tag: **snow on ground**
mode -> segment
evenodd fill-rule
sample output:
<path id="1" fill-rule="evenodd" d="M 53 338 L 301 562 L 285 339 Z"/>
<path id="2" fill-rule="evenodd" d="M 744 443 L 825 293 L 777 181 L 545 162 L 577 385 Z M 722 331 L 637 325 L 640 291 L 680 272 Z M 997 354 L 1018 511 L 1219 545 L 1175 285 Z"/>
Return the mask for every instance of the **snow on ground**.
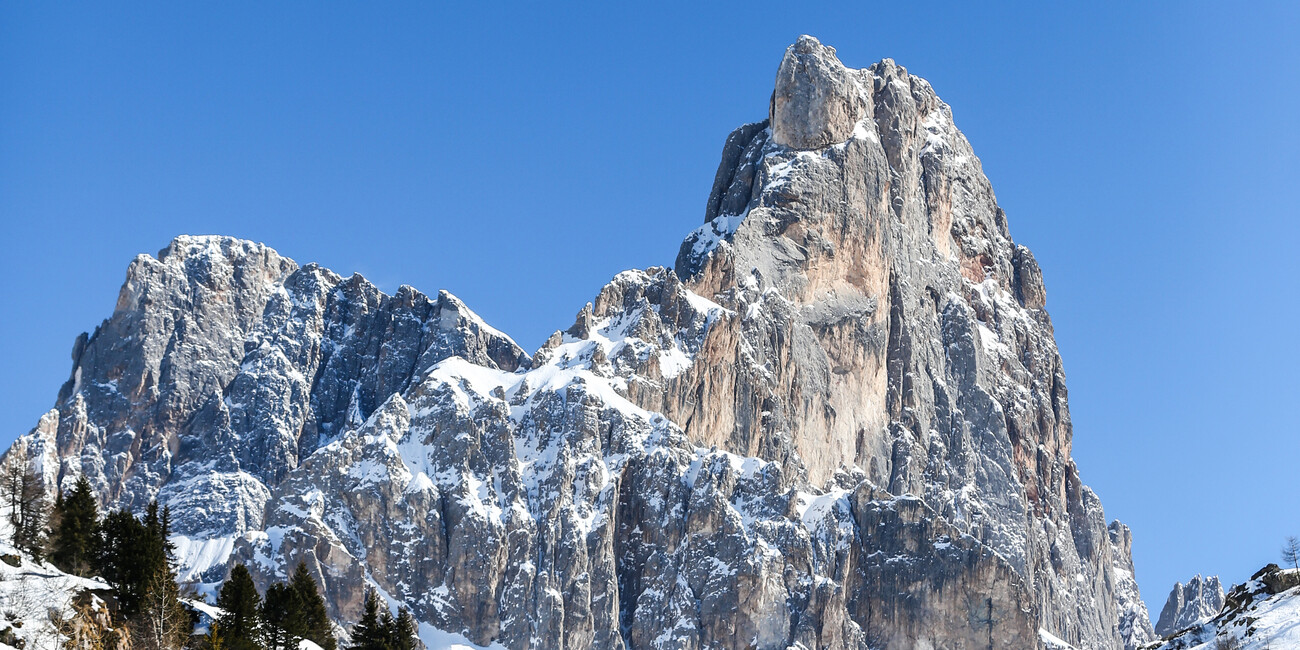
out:
<path id="1" fill-rule="evenodd" d="M 1191 627 L 1174 636 L 1146 647 L 1155 650 L 1216 650 L 1220 642 L 1237 642 L 1239 650 L 1277 650 L 1300 649 L 1300 584 L 1270 595 L 1266 583 L 1267 579 L 1276 576 L 1290 584 L 1300 581 L 1300 570 L 1281 570 L 1271 566 L 1258 573 L 1249 581 L 1232 589 L 1224 611 L 1207 621 Z"/>
<path id="2" fill-rule="evenodd" d="M 204 572 L 214 565 L 225 564 L 231 554 L 237 535 L 200 539 L 196 539 L 181 535 L 172 535 L 169 540 L 175 545 L 175 554 L 180 572 L 179 581 L 183 583 L 197 581 Z"/>
<path id="3" fill-rule="evenodd" d="M 503 646 L 498 643 L 494 643 L 489 646 L 482 646 L 474 644 L 461 635 L 444 631 L 426 623 L 419 623 L 419 637 L 428 650 L 505 650 Z"/>
<path id="4" fill-rule="evenodd" d="M 61 650 L 62 639 L 56 628 L 55 619 L 70 619 L 73 615 L 73 601 L 84 590 L 108 590 L 108 585 L 101 581 L 68 575 L 48 564 L 36 562 L 21 556 L 11 545 L 0 543 L 0 608 L 4 619 L 0 621 L 0 630 L 11 629 L 17 638 L 25 642 L 24 650 Z M 104 607 L 103 602 L 96 599 L 97 606 Z"/>
<path id="5" fill-rule="evenodd" d="M 1075 648 L 1066 642 L 1055 636 L 1046 630 L 1040 629 L 1039 636 L 1046 650 L 1075 650 Z"/>

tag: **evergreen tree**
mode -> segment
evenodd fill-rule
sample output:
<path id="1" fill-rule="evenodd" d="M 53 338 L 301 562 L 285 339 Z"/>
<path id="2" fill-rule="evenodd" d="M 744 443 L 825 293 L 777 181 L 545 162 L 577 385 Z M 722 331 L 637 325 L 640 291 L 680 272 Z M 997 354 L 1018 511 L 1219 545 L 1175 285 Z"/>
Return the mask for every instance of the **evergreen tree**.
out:
<path id="1" fill-rule="evenodd" d="M 386 643 L 389 631 L 384 628 L 381 621 L 377 593 L 372 589 L 367 589 L 362 617 L 351 629 L 352 640 L 349 650 L 386 650 Z"/>
<path id="2" fill-rule="evenodd" d="M 295 593 L 295 598 L 300 608 L 301 631 L 298 635 L 315 643 L 325 650 L 336 650 L 337 644 L 324 600 L 320 594 L 318 585 L 308 570 L 305 564 L 300 562 L 289 584 L 290 589 Z"/>
<path id="3" fill-rule="evenodd" d="M 51 559 L 55 565 L 67 572 L 84 576 L 92 570 L 93 552 L 98 516 L 98 507 L 89 482 L 84 475 L 79 477 L 70 493 L 59 499 L 56 518 L 58 524 L 51 541 L 52 550 Z"/>
<path id="4" fill-rule="evenodd" d="M 175 554 L 176 548 L 175 543 L 170 540 L 171 522 L 170 506 L 165 506 L 162 511 L 161 530 L 162 537 L 166 562 L 173 567 L 177 564 Z"/>
<path id="5" fill-rule="evenodd" d="M 226 613 L 220 618 L 222 644 L 230 650 L 259 650 L 263 647 L 260 642 L 261 626 L 261 601 L 250 574 L 245 566 L 241 563 L 233 567 L 228 578 L 221 589 L 216 604 Z"/>
<path id="6" fill-rule="evenodd" d="M 399 612 L 390 635 L 391 639 L 390 646 L 391 650 L 417 650 L 418 629 L 413 617 L 407 609 L 403 607 Z"/>
<path id="7" fill-rule="evenodd" d="M 120 610 L 124 617 L 130 618 L 137 613 L 145 597 L 149 580 L 158 568 L 157 563 L 150 560 L 148 527 L 126 510 L 118 510 L 108 514 L 98 528 L 95 568 L 101 577 L 114 587 Z"/>
<path id="8" fill-rule="evenodd" d="M 143 563 L 144 575 L 148 576 L 159 570 L 171 570 L 174 545 L 168 538 L 169 534 L 169 513 L 160 514 L 157 502 L 152 500 L 147 509 L 143 522 L 142 555 L 139 561 Z"/>
<path id="9" fill-rule="evenodd" d="M 380 616 L 380 627 L 382 632 L 380 648 L 387 650 L 391 647 L 393 640 L 396 623 L 391 611 L 388 607 L 384 607 Z"/>
<path id="10" fill-rule="evenodd" d="M 268 650 L 296 650 L 295 638 L 299 636 L 292 631 L 300 627 L 298 613 L 299 607 L 295 601 L 296 593 L 283 583 L 272 584 L 267 590 L 262 605 L 263 639 Z"/>
<path id="11" fill-rule="evenodd" d="M 109 513 L 96 529 L 94 568 L 115 589 L 120 610 L 128 618 L 135 616 L 148 596 L 148 590 L 159 574 L 171 575 L 174 583 L 174 568 L 168 554 L 167 523 L 154 502 L 147 509 L 142 521 L 124 509 Z"/>

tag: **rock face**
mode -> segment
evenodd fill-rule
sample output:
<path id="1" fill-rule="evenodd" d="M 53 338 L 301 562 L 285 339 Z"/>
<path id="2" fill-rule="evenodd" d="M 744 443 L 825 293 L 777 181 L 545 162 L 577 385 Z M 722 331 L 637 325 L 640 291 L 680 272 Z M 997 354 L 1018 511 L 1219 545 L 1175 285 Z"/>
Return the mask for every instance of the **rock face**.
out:
<path id="1" fill-rule="evenodd" d="M 743 126 L 728 137 L 702 225 L 682 245 L 674 267 L 622 272 L 531 357 L 445 291 L 433 300 L 406 286 L 388 297 L 361 278 L 296 264 L 261 245 L 225 238 L 179 238 L 158 256 L 133 262 L 115 315 L 74 347 L 74 370 L 54 409 L 8 452 L 32 459 L 52 487 L 88 474 L 108 506 L 138 508 L 154 498 L 172 505 L 182 561 L 190 578 L 219 582 L 231 561 L 245 562 L 264 586 L 303 561 L 323 583 L 335 619 L 356 621 L 365 584 L 373 584 L 432 628 L 511 648 L 952 648 L 1118 647 L 1139 643 L 1150 628 L 1133 579 L 1128 528 L 1111 525 L 1069 456 L 1072 435 L 1062 365 L 1053 340 L 1041 271 L 1028 249 L 1014 243 L 977 158 L 929 84 L 887 59 L 861 71 L 844 68 L 830 48 L 804 36 L 783 57 L 767 121 Z"/>
<path id="2" fill-rule="evenodd" d="M 406 286 L 389 297 L 359 276 L 346 279 L 312 264 L 302 267 L 259 244 L 221 237 L 179 237 L 155 258 L 143 255 L 131 263 L 113 316 L 74 344 L 72 377 L 61 389 L 56 407 L 14 448 L 41 459 L 47 482 L 64 484 L 84 473 L 98 490 L 105 505 L 141 510 L 154 498 L 172 506 L 182 559 L 214 544 L 229 546 L 234 536 L 260 528 L 270 491 L 320 445 L 357 426 L 392 393 L 407 389 L 417 371 L 454 355 L 492 367 L 515 369 L 529 359 L 509 338 L 490 328 L 449 293 L 431 299 Z M 191 578 L 208 568 L 189 564 Z"/>
<path id="3" fill-rule="evenodd" d="M 1130 529 L 1116 519 L 1108 527 L 1114 564 L 1115 579 L 1116 581 L 1114 591 L 1120 613 L 1119 628 L 1120 636 L 1127 650 L 1132 650 L 1158 639 L 1152 627 L 1149 613 L 1141 597 L 1135 577 L 1132 555 L 1132 535 Z"/>
<path id="4" fill-rule="evenodd" d="M 1198 574 L 1186 584 L 1176 583 L 1172 589 L 1155 627 L 1155 632 L 1161 636 L 1168 636 L 1217 615 L 1224 608 L 1225 594 L 1217 575 L 1204 578 Z"/>
<path id="5" fill-rule="evenodd" d="M 793 149 L 806 150 L 818 149 L 847 140 L 862 117 L 866 115 L 868 95 L 860 83 L 861 73 L 846 68 L 836 57 L 834 48 L 823 45 L 811 36 L 804 36 L 788 49 L 778 71 L 772 100 L 771 115 L 772 136 L 776 143 Z"/>

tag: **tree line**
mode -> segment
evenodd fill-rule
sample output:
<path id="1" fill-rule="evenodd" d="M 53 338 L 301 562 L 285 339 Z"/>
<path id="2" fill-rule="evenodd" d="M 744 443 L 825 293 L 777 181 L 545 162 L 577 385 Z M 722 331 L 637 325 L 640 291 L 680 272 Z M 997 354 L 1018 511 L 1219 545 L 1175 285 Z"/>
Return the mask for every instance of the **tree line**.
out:
<path id="1" fill-rule="evenodd" d="M 331 630 L 324 603 L 318 594 L 315 582 L 304 564 L 300 563 L 289 583 L 273 585 L 267 589 L 264 597 L 259 594 L 250 573 L 243 564 L 235 564 L 220 591 L 216 604 L 225 614 L 215 623 L 209 636 L 217 639 L 220 647 L 232 650 L 284 650 L 297 647 L 297 639 L 308 639 L 328 650 L 335 650 L 337 643 Z M 409 611 L 403 607 L 394 618 L 390 608 L 380 607 L 376 592 L 372 589 L 367 591 L 363 616 L 350 630 L 351 642 L 347 650 L 416 650 L 417 626 Z"/>
<path id="2" fill-rule="evenodd" d="M 244 564 L 235 564 L 220 590 L 216 604 L 223 612 L 203 636 L 193 634 L 200 616 L 182 602 L 182 587 L 178 584 L 174 544 L 170 543 L 171 517 L 169 509 L 151 502 L 142 517 L 122 508 L 101 516 L 95 494 L 86 476 L 79 477 L 67 495 L 60 491 L 52 505 L 48 505 L 43 484 L 26 463 L 12 457 L 0 471 L 0 502 L 8 511 L 12 545 L 37 560 L 45 559 L 68 574 L 100 578 L 111 587 L 112 629 L 93 629 L 88 616 L 69 628 L 68 647 L 145 650 L 297 650 L 300 640 L 308 640 L 327 650 L 337 650 L 338 644 L 320 588 L 305 564 L 300 563 L 287 581 L 270 585 L 262 595 Z M 390 607 L 381 607 L 375 590 L 367 591 L 362 619 L 350 629 L 351 643 L 347 650 L 415 650 L 418 626 L 404 607 L 394 616 Z M 202 599 L 192 592 L 187 598 Z"/>

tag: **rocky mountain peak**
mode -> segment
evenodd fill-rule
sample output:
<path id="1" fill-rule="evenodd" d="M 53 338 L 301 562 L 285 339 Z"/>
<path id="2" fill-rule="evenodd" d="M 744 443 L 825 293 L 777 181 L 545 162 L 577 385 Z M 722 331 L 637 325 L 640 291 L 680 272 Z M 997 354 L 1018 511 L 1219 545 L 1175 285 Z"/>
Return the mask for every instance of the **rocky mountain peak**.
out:
<path id="1" fill-rule="evenodd" d="M 301 267 L 260 245 L 219 237 L 180 237 L 158 257 L 133 262 L 118 310 L 93 335 L 78 340 L 72 378 L 39 428 L 10 449 L 54 473 L 51 483 L 87 474 L 108 506 L 140 509 L 153 497 L 172 507 L 185 577 L 215 585 L 233 560 L 245 562 L 262 585 L 304 563 L 320 580 L 337 621 L 355 621 L 366 584 L 410 608 L 421 622 L 485 646 L 594 648 L 1030 648 L 1051 639 L 1089 650 L 1133 644 L 1145 633 L 1126 527 L 1111 525 L 1071 457 L 1072 430 L 1062 361 L 1054 342 L 1040 270 L 1026 246 L 1016 243 L 976 156 L 930 84 L 889 60 L 855 71 L 813 37 L 801 37 L 782 57 L 767 120 L 741 126 L 726 139 L 703 225 L 686 237 L 674 267 L 621 272 L 531 357 L 448 292 L 431 298 L 405 285 L 390 297 L 360 276 L 345 278 L 313 264 Z"/>
<path id="2" fill-rule="evenodd" d="M 1134 650 L 1156 639 L 1147 608 L 1141 597 L 1136 580 L 1132 556 L 1132 533 L 1129 527 L 1118 520 L 1113 520 L 1108 528 L 1114 566 L 1115 580 L 1114 593 L 1118 603 L 1120 612 L 1119 627 L 1120 636 L 1127 650 Z"/>
<path id="3" fill-rule="evenodd" d="M 1225 594 L 1218 576 L 1203 577 L 1198 573 L 1186 583 L 1176 583 L 1172 589 L 1154 629 L 1159 636 L 1168 636 L 1218 614 L 1225 604 Z"/>
<path id="4" fill-rule="evenodd" d="M 795 149 L 819 149 L 848 139 L 860 119 L 867 116 L 869 99 L 862 86 L 859 74 L 846 68 L 838 59 L 833 47 L 825 46 L 812 36 L 804 35 L 788 48 L 778 70 L 769 116 L 774 142 Z"/>

